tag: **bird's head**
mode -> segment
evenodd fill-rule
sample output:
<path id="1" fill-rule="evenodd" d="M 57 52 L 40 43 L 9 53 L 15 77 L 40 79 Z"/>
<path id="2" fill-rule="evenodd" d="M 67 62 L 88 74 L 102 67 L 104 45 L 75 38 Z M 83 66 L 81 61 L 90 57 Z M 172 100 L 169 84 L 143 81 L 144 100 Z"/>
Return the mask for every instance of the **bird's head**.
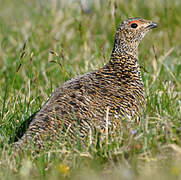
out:
<path id="1" fill-rule="evenodd" d="M 137 49 L 139 44 L 147 32 L 149 32 L 150 29 L 155 28 L 158 26 L 157 23 L 147 20 L 139 18 L 132 18 L 130 19 L 129 19 L 120 24 L 118 28 L 116 33 L 114 46 L 113 51 L 113 53 L 119 54 L 120 53 L 125 52 L 134 56 L 137 58 Z"/>

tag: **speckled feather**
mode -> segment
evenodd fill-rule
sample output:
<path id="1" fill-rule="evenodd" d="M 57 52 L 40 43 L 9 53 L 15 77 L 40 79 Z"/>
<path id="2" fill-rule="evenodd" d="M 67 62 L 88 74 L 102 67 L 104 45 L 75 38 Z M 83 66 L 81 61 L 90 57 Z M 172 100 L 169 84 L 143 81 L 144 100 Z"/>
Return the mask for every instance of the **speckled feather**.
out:
<path id="1" fill-rule="evenodd" d="M 76 136 L 76 129 L 79 129 L 79 136 L 83 138 L 88 135 L 91 129 L 105 129 L 106 123 L 105 119 L 107 110 L 109 111 L 109 123 L 113 125 L 115 121 L 120 121 L 124 118 L 130 119 L 139 115 L 140 110 L 145 106 L 144 86 L 142 81 L 140 69 L 138 62 L 138 55 L 137 50 L 140 42 L 144 36 L 151 28 L 156 27 L 156 23 L 138 18 L 133 18 L 125 21 L 119 26 L 116 33 L 114 45 L 110 60 L 105 66 L 100 69 L 68 81 L 61 85 L 51 96 L 45 104 L 35 116 L 26 132 L 20 140 L 14 144 L 15 146 L 19 146 L 31 141 L 32 142 L 40 147 L 42 146 L 45 140 L 45 137 L 53 141 L 68 132 L 72 138 Z M 135 23 L 139 26 L 136 28 L 132 28 L 130 24 Z"/>

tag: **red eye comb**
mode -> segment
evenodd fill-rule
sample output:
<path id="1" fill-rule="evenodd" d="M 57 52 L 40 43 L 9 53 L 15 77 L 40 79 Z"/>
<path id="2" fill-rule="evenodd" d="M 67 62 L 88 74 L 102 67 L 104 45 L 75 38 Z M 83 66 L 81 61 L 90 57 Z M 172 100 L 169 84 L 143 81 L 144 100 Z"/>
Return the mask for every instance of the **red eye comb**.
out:
<path id="1" fill-rule="evenodd" d="M 130 22 L 129 22 L 128 26 L 129 25 L 133 23 L 142 23 L 138 20 L 134 20 Z"/>

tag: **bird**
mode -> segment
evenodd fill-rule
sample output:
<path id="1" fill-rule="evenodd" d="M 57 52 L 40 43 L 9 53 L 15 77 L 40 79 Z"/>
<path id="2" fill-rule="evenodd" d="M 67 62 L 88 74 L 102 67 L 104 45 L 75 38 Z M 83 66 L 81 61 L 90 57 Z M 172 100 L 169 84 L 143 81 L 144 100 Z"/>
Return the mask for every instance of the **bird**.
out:
<path id="1" fill-rule="evenodd" d="M 35 115 L 26 131 L 22 137 L 17 140 L 14 144 L 15 147 L 24 147 L 24 145 L 31 142 L 32 143 L 39 148 L 42 148 L 48 140 L 52 143 L 68 133 L 71 139 L 78 137 L 82 139 L 86 138 L 92 130 L 100 129 L 100 132 L 105 133 L 107 127 L 112 125 L 116 126 L 116 122 L 121 122 L 124 118 L 129 120 L 139 116 L 140 111 L 145 108 L 146 101 L 145 98 L 144 85 L 142 79 L 138 58 L 138 47 L 143 38 L 151 29 L 155 28 L 159 25 L 152 21 L 140 18 L 129 18 L 121 23 L 118 27 L 115 36 L 113 48 L 108 62 L 104 66 L 99 69 L 74 78 L 65 82 L 53 92 L 53 93 L 47 101 Z"/>

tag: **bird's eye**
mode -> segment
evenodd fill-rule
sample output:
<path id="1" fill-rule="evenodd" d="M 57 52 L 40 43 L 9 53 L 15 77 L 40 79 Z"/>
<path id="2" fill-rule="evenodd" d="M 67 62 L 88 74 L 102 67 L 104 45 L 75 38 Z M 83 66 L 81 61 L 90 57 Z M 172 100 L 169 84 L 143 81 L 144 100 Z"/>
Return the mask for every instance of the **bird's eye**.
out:
<path id="1" fill-rule="evenodd" d="M 133 28 L 137 28 L 138 25 L 136 23 L 132 23 L 131 26 Z"/>

